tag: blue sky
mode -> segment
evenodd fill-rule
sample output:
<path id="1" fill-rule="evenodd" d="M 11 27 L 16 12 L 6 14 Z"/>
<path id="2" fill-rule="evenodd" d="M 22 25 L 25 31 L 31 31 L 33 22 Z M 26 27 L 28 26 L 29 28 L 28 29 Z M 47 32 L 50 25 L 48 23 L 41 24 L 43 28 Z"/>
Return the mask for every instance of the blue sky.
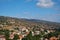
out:
<path id="1" fill-rule="evenodd" d="M 0 0 L 0 16 L 8 16 L 13 17 L 22 18 L 35 19 L 45 20 L 50 21 L 56 22 L 60 22 L 60 0 Z"/>

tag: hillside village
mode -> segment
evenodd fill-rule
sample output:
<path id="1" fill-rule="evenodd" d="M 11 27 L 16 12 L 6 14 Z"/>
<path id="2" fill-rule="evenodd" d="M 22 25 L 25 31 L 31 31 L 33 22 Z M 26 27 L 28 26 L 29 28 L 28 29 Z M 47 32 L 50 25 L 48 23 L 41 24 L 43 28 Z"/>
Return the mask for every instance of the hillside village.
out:
<path id="1" fill-rule="evenodd" d="M 36 22 L 36 20 L 34 21 L 25 19 L 21 19 L 9 17 L 0 16 L 0 40 L 60 40 L 60 23 L 50 22 L 44 21 L 40 21 Z"/>

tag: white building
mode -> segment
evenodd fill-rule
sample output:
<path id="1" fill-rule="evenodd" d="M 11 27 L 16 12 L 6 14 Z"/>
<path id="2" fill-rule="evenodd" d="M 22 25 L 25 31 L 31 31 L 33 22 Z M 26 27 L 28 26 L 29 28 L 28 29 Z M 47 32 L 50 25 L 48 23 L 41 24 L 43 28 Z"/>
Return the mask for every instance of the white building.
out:
<path id="1" fill-rule="evenodd" d="M 6 40 L 4 36 L 5 35 L 0 35 L 0 40 Z"/>

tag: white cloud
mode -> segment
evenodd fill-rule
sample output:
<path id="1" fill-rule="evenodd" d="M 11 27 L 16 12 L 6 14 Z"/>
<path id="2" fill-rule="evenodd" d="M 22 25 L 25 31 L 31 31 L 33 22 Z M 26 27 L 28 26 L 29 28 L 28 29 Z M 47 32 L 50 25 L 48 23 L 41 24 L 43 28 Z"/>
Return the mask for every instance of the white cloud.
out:
<path id="1" fill-rule="evenodd" d="M 43 18 L 42 16 L 41 19 L 44 20 L 56 22 L 60 22 L 60 17 L 59 19 L 60 15 L 60 14 L 48 14 L 46 17 L 46 14 Z"/>
<path id="2" fill-rule="evenodd" d="M 51 0 L 38 0 L 38 1 L 36 5 L 40 7 L 52 7 L 54 4 L 55 3 Z"/>

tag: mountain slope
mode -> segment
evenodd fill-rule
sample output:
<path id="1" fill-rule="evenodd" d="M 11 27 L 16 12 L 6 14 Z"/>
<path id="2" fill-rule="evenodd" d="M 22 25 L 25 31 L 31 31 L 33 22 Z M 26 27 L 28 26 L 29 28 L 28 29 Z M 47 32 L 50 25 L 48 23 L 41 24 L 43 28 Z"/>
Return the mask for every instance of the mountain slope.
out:
<path id="1" fill-rule="evenodd" d="M 30 27 L 30 28 L 38 26 L 40 27 L 44 27 L 46 29 L 59 28 L 60 28 L 60 23 L 52 22 L 41 20 L 31 19 L 27 19 L 19 18 L 21 19 L 17 18 L 14 18 L 10 17 L 0 16 L 0 28 L 6 29 L 10 29 L 16 27 L 21 27 L 19 26 L 23 27 L 22 26 L 26 27 Z"/>

